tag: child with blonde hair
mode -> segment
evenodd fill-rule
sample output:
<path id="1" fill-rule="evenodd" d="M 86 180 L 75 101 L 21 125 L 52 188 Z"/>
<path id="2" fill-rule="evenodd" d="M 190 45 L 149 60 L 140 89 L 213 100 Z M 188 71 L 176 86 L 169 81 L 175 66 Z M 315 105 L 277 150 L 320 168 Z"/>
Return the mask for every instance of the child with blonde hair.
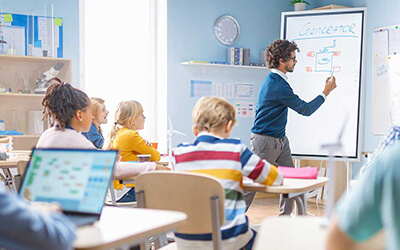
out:
<path id="1" fill-rule="evenodd" d="M 141 137 L 137 131 L 144 129 L 144 123 L 146 118 L 143 113 L 143 107 L 139 102 L 132 100 L 128 101 L 123 101 L 118 104 L 115 116 L 115 121 L 111 129 L 108 140 L 106 142 L 103 148 L 106 149 L 118 149 L 123 161 L 138 161 L 137 155 L 144 154 L 150 155 L 150 161 L 159 161 L 161 158 L 160 154 L 156 149 L 152 147 L 150 143 Z M 127 184 L 126 187 L 133 187 L 128 191 L 125 189 L 123 184 L 118 184 L 120 183 L 114 180 L 114 188 L 119 190 L 123 189 L 124 195 L 118 202 L 130 202 L 136 200 L 135 195 L 134 184 Z"/>
<path id="2" fill-rule="evenodd" d="M 272 165 L 251 152 L 239 139 L 229 139 L 232 128 L 236 123 L 236 111 L 234 107 L 225 100 L 215 97 L 201 97 L 193 109 L 193 132 L 197 138 L 192 144 L 180 144 L 174 151 L 176 163 L 175 168 L 176 171 L 184 171 L 211 175 L 220 181 L 225 190 L 225 220 L 224 224 L 221 228 L 222 238 L 222 249 L 251 249 L 255 238 L 255 231 L 249 229 L 248 220 L 245 214 L 246 208 L 246 204 L 243 198 L 242 176 L 246 176 L 252 179 L 256 182 L 266 185 L 281 185 L 283 181 L 283 176 L 274 165 Z M 203 234 L 199 235 L 187 234 L 175 234 L 179 249 L 212 249 L 211 234 Z"/>
<path id="3" fill-rule="evenodd" d="M 68 83 L 64 83 L 58 79 L 49 81 L 52 83 L 48 88 L 43 99 L 42 103 L 44 110 L 45 117 L 56 123 L 54 126 L 46 130 L 40 137 L 36 147 L 39 148 L 63 148 L 86 149 L 95 149 L 97 148 L 80 133 L 84 132 L 88 132 L 92 123 L 92 106 L 91 101 L 84 92 L 74 87 Z M 114 179 L 121 179 L 130 178 L 144 172 L 153 171 L 160 168 L 153 162 L 136 163 L 128 162 L 121 162 L 117 161 L 115 166 L 113 175 Z M 117 194 L 117 199 L 124 194 Z"/>
<path id="4" fill-rule="evenodd" d="M 82 134 L 90 141 L 91 141 L 96 148 L 101 149 L 103 146 L 104 142 L 104 138 L 100 126 L 107 123 L 107 117 L 109 113 L 105 106 L 105 102 L 104 100 L 100 98 L 93 97 L 91 98 L 90 98 L 92 106 L 92 123 L 89 131 L 87 132 L 83 132 Z"/>

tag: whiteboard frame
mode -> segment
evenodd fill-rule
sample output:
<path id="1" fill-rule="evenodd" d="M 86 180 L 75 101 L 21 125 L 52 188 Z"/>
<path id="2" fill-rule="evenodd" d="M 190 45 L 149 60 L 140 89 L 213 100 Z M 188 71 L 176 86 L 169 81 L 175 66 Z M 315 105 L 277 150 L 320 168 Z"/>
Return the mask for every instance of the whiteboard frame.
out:
<path id="1" fill-rule="evenodd" d="M 336 161 L 359 162 L 361 161 L 361 154 L 362 136 L 364 128 L 363 124 L 364 120 L 364 110 L 365 102 L 364 104 L 365 92 L 365 59 L 366 35 L 367 25 L 366 27 L 367 8 L 340 8 L 342 9 L 319 10 L 302 11 L 288 12 L 282 12 L 281 17 L 281 33 L 280 38 L 285 40 L 286 36 L 285 30 L 286 22 L 286 17 L 316 15 L 320 14 L 323 15 L 331 13 L 334 14 L 345 14 L 362 13 L 362 28 L 361 35 L 362 33 L 361 46 L 361 64 L 360 79 L 359 100 L 358 125 L 358 129 L 356 147 L 356 154 L 353 156 L 348 156 L 334 155 L 333 160 Z M 328 160 L 329 154 L 322 155 L 302 154 L 294 154 L 291 156 L 295 159 L 314 160 Z M 290 137 L 289 140 L 290 143 Z"/>

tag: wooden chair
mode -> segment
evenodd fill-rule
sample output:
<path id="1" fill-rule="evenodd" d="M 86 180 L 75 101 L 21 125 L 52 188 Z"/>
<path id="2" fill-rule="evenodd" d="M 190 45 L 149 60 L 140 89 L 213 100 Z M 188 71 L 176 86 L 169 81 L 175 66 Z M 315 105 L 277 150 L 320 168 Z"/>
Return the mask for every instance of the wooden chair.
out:
<path id="1" fill-rule="evenodd" d="M 181 173 L 165 171 L 158 171 L 139 175 L 136 179 L 136 196 L 138 203 L 138 207 L 145 208 L 171 210 L 185 212 L 188 217 L 185 226 L 178 228 L 176 232 L 184 234 L 201 234 L 212 233 L 213 248 L 217 250 L 221 249 L 222 240 L 220 227 L 224 222 L 225 215 L 224 208 L 224 189 L 217 179 L 207 175 L 188 173 Z M 173 249 L 173 244 L 169 244 L 166 248 Z"/>

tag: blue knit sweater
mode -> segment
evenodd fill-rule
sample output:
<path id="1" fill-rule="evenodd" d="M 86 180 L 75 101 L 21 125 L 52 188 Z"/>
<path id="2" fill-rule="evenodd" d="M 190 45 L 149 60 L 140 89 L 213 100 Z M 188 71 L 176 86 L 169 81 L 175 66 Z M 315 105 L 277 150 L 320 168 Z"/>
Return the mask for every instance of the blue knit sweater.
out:
<path id="1" fill-rule="evenodd" d="M 300 99 L 293 91 L 289 84 L 279 75 L 275 73 L 270 73 L 263 82 L 259 93 L 259 97 L 256 109 L 256 115 L 254 124 L 251 130 L 253 133 L 271 136 L 273 137 L 282 138 L 285 136 L 285 132 L 287 120 L 288 107 L 294 110 L 298 113 L 305 116 L 309 116 L 315 112 L 324 102 L 324 98 L 320 95 L 308 103 Z"/>

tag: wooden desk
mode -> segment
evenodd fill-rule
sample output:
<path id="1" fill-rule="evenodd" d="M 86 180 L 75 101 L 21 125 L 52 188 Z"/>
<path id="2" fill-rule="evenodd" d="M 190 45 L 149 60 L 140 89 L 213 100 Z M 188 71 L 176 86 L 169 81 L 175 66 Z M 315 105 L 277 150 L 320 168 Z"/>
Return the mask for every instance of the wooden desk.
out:
<path id="1" fill-rule="evenodd" d="M 74 248 L 81 250 L 92 250 L 116 248 L 123 246 L 133 246 L 145 241 L 150 237 L 160 235 L 175 230 L 185 223 L 187 216 L 185 213 L 173 211 L 132 208 L 115 207 L 105 206 L 102 213 L 100 220 L 93 225 L 84 226 L 77 229 L 77 238 L 74 243 Z"/>
<path id="2" fill-rule="evenodd" d="M 294 198 L 298 206 L 300 216 L 301 215 L 306 215 L 306 202 L 304 198 L 304 194 L 309 191 L 319 188 L 327 184 L 329 179 L 325 177 L 319 177 L 316 179 L 296 179 L 284 178 L 283 185 L 279 186 L 269 186 L 263 185 L 256 183 L 244 184 L 244 191 L 254 191 L 268 193 L 282 194 L 284 199 Z"/>
<path id="3" fill-rule="evenodd" d="M 320 218 L 304 217 L 298 217 L 294 218 L 286 217 L 276 217 L 272 218 L 268 218 L 263 221 L 260 229 L 256 238 L 255 244 L 253 248 L 255 250 L 271 249 L 278 250 L 290 250 L 294 249 L 305 250 L 318 250 L 325 249 L 325 240 L 327 236 L 327 227 L 320 227 Z M 365 249 L 365 250 L 384 249 L 384 233 L 382 232 L 378 234 L 378 235 L 357 247 L 358 250 Z"/>
<path id="4" fill-rule="evenodd" d="M 3 171 L 4 175 L 0 174 L 0 177 L 4 179 L 5 183 L 5 185 L 9 187 L 10 190 L 15 191 L 16 191 L 16 189 L 12 174 L 10 170 L 10 168 L 17 168 L 17 165 L 19 161 L 28 161 L 30 157 L 30 151 L 18 151 L 14 152 L 15 151 L 11 152 L 16 154 L 16 157 L 14 158 L 3 161 L 0 161 L 0 169 Z"/>

